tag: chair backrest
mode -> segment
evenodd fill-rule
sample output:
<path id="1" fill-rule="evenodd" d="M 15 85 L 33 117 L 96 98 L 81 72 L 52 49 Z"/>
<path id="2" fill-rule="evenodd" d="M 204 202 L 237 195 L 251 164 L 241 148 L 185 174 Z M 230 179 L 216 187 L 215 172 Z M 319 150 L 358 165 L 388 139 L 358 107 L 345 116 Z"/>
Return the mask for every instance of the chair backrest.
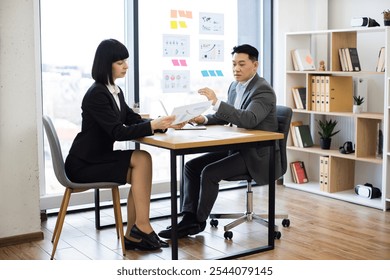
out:
<path id="1" fill-rule="evenodd" d="M 60 184 L 66 187 L 82 189 L 99 188 L 112 188 L 121 185 L 121 183 L 113 182 L 102 182 L 80 183 L 76 183 L 71 181 L 67 176 L 65 170 L 65 166 L 60 143 L 54 126 L 51 120 L 48 116 L 43 116 L 43 122 L 50 148 L 54 172 Z"/>
<path id="2" fill-rule="evenodd" d="M 63 159 L 62 152 L 59 140 L 54 126 L 51 120 L 48 116 L 43 116 L 43 122 L 50 148 L 53 166 L 54 172 L 56 176 L 58 181 L 64 186 L 69 186 L 71 183 L 67 177 L 65 171 L 64 161 Z"/>
<path id="3" fill-rule="evenodd" d="M 287 152 L 286 150 L 288 134 L 289 134 L 290 126 L 292 115 L 292 109 L 289 107 L 284 106 L 280 105 L 277 105 L 277 110 L 278 128 L 278 132 L 283 133 L 284 135 L 284 139 L 280 140 L 279 141 L 280 152 L 281 160 L 282 174 L 286 174 L 285 173 L 287 169 Z"/>

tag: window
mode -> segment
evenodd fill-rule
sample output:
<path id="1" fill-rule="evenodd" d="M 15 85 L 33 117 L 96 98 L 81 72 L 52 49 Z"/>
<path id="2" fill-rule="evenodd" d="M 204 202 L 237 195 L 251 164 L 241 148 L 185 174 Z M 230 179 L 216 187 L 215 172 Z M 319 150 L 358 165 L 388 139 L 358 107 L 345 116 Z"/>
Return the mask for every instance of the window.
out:
<path id="1" fill-rule="evenodd" d="M 42 89 L 43 113 L 51 117 L 58 133 L 63 151 L 64 157 L 66 157 L 74 137 L 80 129 L 81 121 L 81 101 L 87 89 L 93 82 L 91 75 L 92 64 L 97 45 L 105 38 L 114 38 L 123 41 L 125 37 L 124 0 L 40 0 L 41 12 Z M 41 196 L 52 196 L 63 192 L 63 187 L 57 182 L 53 170 L 48 145 L 45 140 L 45 188 L 41 192 Z M 121 85 L 125 92 L 125 84 Z"/>

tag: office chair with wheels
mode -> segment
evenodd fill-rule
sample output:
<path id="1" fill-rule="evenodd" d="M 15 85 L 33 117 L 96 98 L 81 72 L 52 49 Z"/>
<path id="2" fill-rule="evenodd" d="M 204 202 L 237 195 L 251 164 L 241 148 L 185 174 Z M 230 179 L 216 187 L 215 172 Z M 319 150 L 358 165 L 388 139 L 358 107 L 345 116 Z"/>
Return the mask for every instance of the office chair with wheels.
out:
<path id="1" fill-rule="evenodd" d="M 267 226 L 268 214 L 255 214 L 253 210 L 253 197 L 252 184 L 253 180 L 249 174 L 244 174 L 239 176 L 235 176 L 224 180 L 227 181 L 247 181 L 246 202 L 246 211 L 244 213 L 233 213 L 217 214 L 213 213 L 209 215 L 211 219 L 210 225 L 214 227 L 218 226 L 218 219 L 235 219 L 234 221 L 224 226 L 224 237 L 227 239 L 232 239 L 233 233 L 229 230 L 247 221 L 254 221 Z M 286 149 L 287 141 L 292 115 L 292 109 L 285 106 L 277 105 L 278 132 L 283 133 L 285 138 L 279 141 L 279 145 L 281 158 L 282 174 L 285 174 L 287 167 L 287 156 Z M 281 224 L 285 227 L 289 227 L 290 221 L 287 214 L 276 214 L 274 219 L 283 219 Z M 275 239 L 280 239 L 281 234 L 276 225 L 275 228 Z"/>
<path id="2" fill-rule="evenodd" d="M 65 171 L 65 167 L 60 144 L 55 128 L 51 120 L 48 116 L 43 116 L 43 122 L 50 148 L 54 172 L 58 180 L 65 188 L 65 192 L 58 215 L 52 238 L 53 246 L 51 257 L 53 260 L 62 229 L 70 199 L 72 193 L 85 191 L 91 189 L 100 189 L 107 188 L 112 190 L 113 205 L 116 228 L 117 236 L 121 243 L 123 256 L 125 253 L 123 225 L 120 201 L 119 190 L 120 183 L 112 182 L 79 183 L 71 182 L 68 178 Z"/>

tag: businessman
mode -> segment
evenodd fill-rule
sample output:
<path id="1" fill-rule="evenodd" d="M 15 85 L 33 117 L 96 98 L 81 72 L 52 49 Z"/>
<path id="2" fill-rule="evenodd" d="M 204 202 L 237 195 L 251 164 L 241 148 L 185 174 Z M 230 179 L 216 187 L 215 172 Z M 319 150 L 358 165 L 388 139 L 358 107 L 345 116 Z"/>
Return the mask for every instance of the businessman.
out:
<path id="1" fill-rule="evenodd" d="M 182 195 L 183 199 L 182 209 L 184 218 L 178 223 L 178 238 L 198 234 L 205 229 L 207 219 L 218 196 L 220 181 L 236 175 L 250 174 L 259 186 L 268 184 L 269 161 L 270 151 L 269 147 L 259 146 L 255 148 L 208 153 L 188 161 L 184 168 L 183 191 Z M 219 100 L 213 90 L 209 88 L 202 88 L 198 92 L 212 102 L 215 113 L 194 118 L 193 121 L 199 124 L 212 125 L 232 125 L 242 128 L 272 131 L 276 132 L 278 128 L 276 110 L 276 96 L 273 89 L 266 80 L 257 74 L 259 51 L 252 46 L 245 44 L 233 48 L 232 57 L 232 66 L 235 81 L 231 83 L 228 91 L 227 102 Z M 277 179 L 281 175 L 281 169 L 279 149 L 276 144 L 275 165 L 275 175 Z M 159 236 L 165 238 L 171 238 L 171 226 L 160 232 Z"/>

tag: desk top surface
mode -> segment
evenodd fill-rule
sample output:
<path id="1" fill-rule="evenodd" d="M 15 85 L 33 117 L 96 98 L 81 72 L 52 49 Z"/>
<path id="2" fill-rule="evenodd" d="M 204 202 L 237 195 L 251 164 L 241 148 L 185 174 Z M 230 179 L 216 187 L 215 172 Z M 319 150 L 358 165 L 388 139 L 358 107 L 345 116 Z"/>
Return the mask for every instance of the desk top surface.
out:
<path id="1" fill-rule="evenodd" d="M 157 133 L 151 136 L 140 138 L 133 141 L 140 143 L 173 150 L 180 149 L 195 148 L 202 147 L 244 143 L 283 139 L 284 135 L 281 133 L 257 130 L 251 130 L 227 126 L 213 125 L 209 125 L 206 130 L 178 130 L 170 129 L 165 133 Z"/>

